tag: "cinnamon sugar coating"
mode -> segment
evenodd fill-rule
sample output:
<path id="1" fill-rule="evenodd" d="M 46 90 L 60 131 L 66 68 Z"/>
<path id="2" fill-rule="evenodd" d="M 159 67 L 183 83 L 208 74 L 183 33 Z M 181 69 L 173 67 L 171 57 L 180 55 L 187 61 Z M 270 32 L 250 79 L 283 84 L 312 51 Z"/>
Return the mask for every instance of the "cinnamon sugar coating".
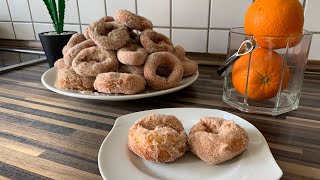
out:
<path id="1" fill-rule="evenodd" d="M 69 90 L 81 90 L 92 91 L 93 89 L 93 85 L 95 78 L 96 77 L 86 76 L 81 76 L 74 72 L 73 70 L 65 68 L 61 68 L 63 69 L 58 69 L 57 74 L 56 80 L 55 82 L 55 86 L 60 89 Z"/>
<path id="2" fill-rule="evenodd" d="M 64 47 L 62 51 L 63 55 L 65 55 L 69 50 L 69 49 L 78 44 L 86 40 L 86 39 L 84 35 L 79 33 L 74 33 L 76 34 L 73 34 L 68 42 Z"/>
<path id="3" fill-rule="evenodd" d="M 98 92 L 109 93 L 114 93 L 131 94 L 135 94 L 141 92 L 145 89 L 146 82 L 143 76 L 138 75 L 134 74 L 120 73 L 114 72 L 111 72 L 107 73 L 103 73 L 98 75 L 94 83 L 94 87 Z"/>
<path id="4" fill-rule="evenodd" d="M 180 82 L 183 76 L 183 67 L 180 60 L 175 56 L 171 53 L 167 52 L 155 52 L 157 53 L 150 54 L 145 63 L 144 68 L 144 76 L 151 87 L 155 89 L 166 89 L 174 87 Z M 171 70 L 169 74 L 166 72 L 169 75 L 167 77 L 157 74 L 157 68 L 161 66 Z"/>
<path id="5" fill-rule="evenodd" d="M 80 52 L 72 62 L 72 66 L 76 73 L 82 76 L 97 76 L 98 74 L 112 71 L 116 71 L 118 67 L 118 61 L 114 52 L 112 51 L 103 50 L 98 47 L 92 47 L 84 49 Z"/>
<path id="6" fill-rule="evenodd" d="M 59 59 L 56 61 L 55 60 L 54 67 L 56 67 L 58 69 L 69 68 L 72 66 L 65 64 L 64 60 L 65 59 L 61 58 Z"/>
<path id="7" fill-rule="evenodd" d="M 118 50 L 117 53 L 118 60 L 123 64 L 130 65 L 140 65 L 144 64 L 145 61 L 148 56 L 148 52 L 142 47 L 136 44 L 127 44 L 126 46 Z"/>
<path id="8" fill-rule="evenodd" d="M 101 48 L 107 50 L 117 50 L 121 48 L 126 45 L 129 41 L 130 39 L 130 35 L 128 29 L 124 26 L 115 22 L 110 22 L 98 21 L 95 23 L 91 24 L 86 32 L 87 36 L 94 41 L 95 44 Z"/>
<path id="9" fill-rule="evenodd" d="M 150 29 L 146 29 L 148 30 L 144 30 L 140 35 L 140 41 L 144 48 L 150 53 L 165 51 L 173 52 L 174 50 L 173 44 L 172 43 L 169 38 L 162 34 L 157 32 Z"/>
<path id="10" fill-rule="evenodd" d="M 116 12 L 115 19 L 118 23 L 124 24 L 126 26 L 131 29 L 136 30 L 142 31 L 146 29 L 152 29 L 153 27 L 153 25 L 151 21 L 146 18 L 130 12 L 131 11 L 123 10 L 125 9 L 121 9 Z"/>
<path id="11" fill-rule="evenodd" d="M 142 158 L 147 160 L 156 162 L 160 163 L 164 163 L 171 162 L 184 155 L 188 149 L 187 142 L 187 136 L 181 123 L 176 117 L 171 115 L 152 114 L 141 118 L 133 124 L 129 131 L 128 138 L 128 145 L 129 149 Z"/>
<path id="12" fill-rule="evenodd" d="M 244 129 L 238 125 L 233 121 L 225 120 L 220 118 L 212 117 L 202 117 L 198 123 L 191 128 L 188 141 L 191 151 L 202 160 L 211 165 L 218 164 L 231 159 L 240 154 L 247 148 L 249 141 L 248 135 Z"/>
<path id="13" fill-rule="evenodd" d="M 134 74 L 143 76 L 143 65 L 139 66 L 131 65 L 120 64 L 118 70 L 118 72 L 125 73 Z"/>
<path id="14" fill-rule="evenodd" d="M 193 75 L 197 73 L 198 69 L 198 64 L 196 62 L 191 60 L 186 57 L 185 56 L 183 61 L 181 61 L 184 71 L 183 77 L 185 77 Z"/>
<path id="15" fill-rule="evenodd" d="M 70 48 L 64 56 L 63 58 L 65 62 L 65 64 L 70 65 L 72 65 L 72 62 L 77 55 L 84 49 L 91 47 L 96 46 L 94 42 L 93 41 L 89 39 L 90 40 L 86 40 Z"/>

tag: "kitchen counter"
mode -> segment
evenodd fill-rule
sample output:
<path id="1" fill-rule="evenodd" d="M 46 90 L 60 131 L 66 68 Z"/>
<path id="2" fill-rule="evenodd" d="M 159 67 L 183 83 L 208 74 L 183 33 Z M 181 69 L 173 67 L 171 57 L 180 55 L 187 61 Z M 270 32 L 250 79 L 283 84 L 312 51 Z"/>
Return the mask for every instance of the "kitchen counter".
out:
<path id="1" fill-rule="evenodd" d="M 275 117 L 265 115 L 249 114 L 243 113 L 222 102 L 222 80 L 215 72 L 218 66 L 200 66 L 200 75 L 197 81 L 187 88 L 171 94 L 139 100 L 119 102 L 112 102 L 78 99 L 65 96 L 51 92 L 41 84 L 40 77 L 48 68 L 46 63 L 13 71 L 0 75 L 0 179 L 97 179 L 101 179 L 97 163 L 97 155 L 102 142 L 112 127 L 117 117 L 130 113 L 149 109 L 179 107 L 194 107 L 219 109 L 233 113 L 247 120 L 254 125 L 263 133 L 278 164 L 284 172 L 283 179 L 307 179 L 320 178 L 320 68 L 316 66 L 307 66 L 317 73 L 306 73 L 302 91 L 300 105 L 298 110 Z"/>

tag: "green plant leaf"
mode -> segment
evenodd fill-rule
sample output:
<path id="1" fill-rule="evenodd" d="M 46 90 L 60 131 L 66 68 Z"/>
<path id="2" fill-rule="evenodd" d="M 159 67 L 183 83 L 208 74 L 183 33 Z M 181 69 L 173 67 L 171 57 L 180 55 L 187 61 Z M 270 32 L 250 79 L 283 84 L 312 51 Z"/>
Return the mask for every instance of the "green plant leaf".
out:
<path id="1" fill-rule="evenodd" d="M 62 34 L 64 25 L 65 7 L 65 0 L 58 0 L 58 6 L 59 10 L 58 8 L 59 14 L 59 30 Z"/>
<path id="2" fill-rule="evenodd" d="M 59 21 L 58 17 L 57 8 L 55 0 L 50 0 L 50 2 L 53 14 L 54 20 L 55 18 L 54 23 L 56 24 L 57 28 L 56 30 L 58 34 L 62 33 L 60 31 L 59 25 Z"/>
<path id="3" fill-rule="evenodd" d="M 43 0 L 43 1 L 45 4 L 50 16 L 52 21 L 53 21 L 53 25 L 56 31 L 58 31 L 58 20 L 56 14 L 55 12 L 54 14 L 54 10 L 52 4 L 52 0 Z"/>

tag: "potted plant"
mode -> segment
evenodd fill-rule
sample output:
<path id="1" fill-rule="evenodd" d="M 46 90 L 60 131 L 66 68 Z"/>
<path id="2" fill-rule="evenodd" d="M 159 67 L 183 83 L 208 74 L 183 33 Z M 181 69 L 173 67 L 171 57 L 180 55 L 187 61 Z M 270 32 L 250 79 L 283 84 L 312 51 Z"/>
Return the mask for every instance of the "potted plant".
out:
<path id="1" fill-rule="evenodd" d="M 69 40 L 73 34 L 77 32 L 73 31 L 63 31 L 64 25 L 65 4 L 65 0 L 58 0 L 56 4 L 56 0 L 43 0 L 46 6 L 52 20 L 55 31 L 43 32 L 38 34 L 42 45 L 46 56 L 50 67 L 53 67 L 56 60 L 63 57 L 62 50 Z"/>

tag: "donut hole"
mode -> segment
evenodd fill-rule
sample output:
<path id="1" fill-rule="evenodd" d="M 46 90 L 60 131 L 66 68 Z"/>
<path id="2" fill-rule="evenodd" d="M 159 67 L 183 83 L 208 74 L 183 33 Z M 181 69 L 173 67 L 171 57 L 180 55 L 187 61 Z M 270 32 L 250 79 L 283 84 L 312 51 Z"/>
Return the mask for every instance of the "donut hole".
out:
<path id="1" fill-rule="evenodd" d="M 167 64 L 165 64 L 158 66 L 158 68 L 156 70 L 156 74 L 162 77 L 168 78 L 172 72 L 173 71 L 173 67 Z"/>

